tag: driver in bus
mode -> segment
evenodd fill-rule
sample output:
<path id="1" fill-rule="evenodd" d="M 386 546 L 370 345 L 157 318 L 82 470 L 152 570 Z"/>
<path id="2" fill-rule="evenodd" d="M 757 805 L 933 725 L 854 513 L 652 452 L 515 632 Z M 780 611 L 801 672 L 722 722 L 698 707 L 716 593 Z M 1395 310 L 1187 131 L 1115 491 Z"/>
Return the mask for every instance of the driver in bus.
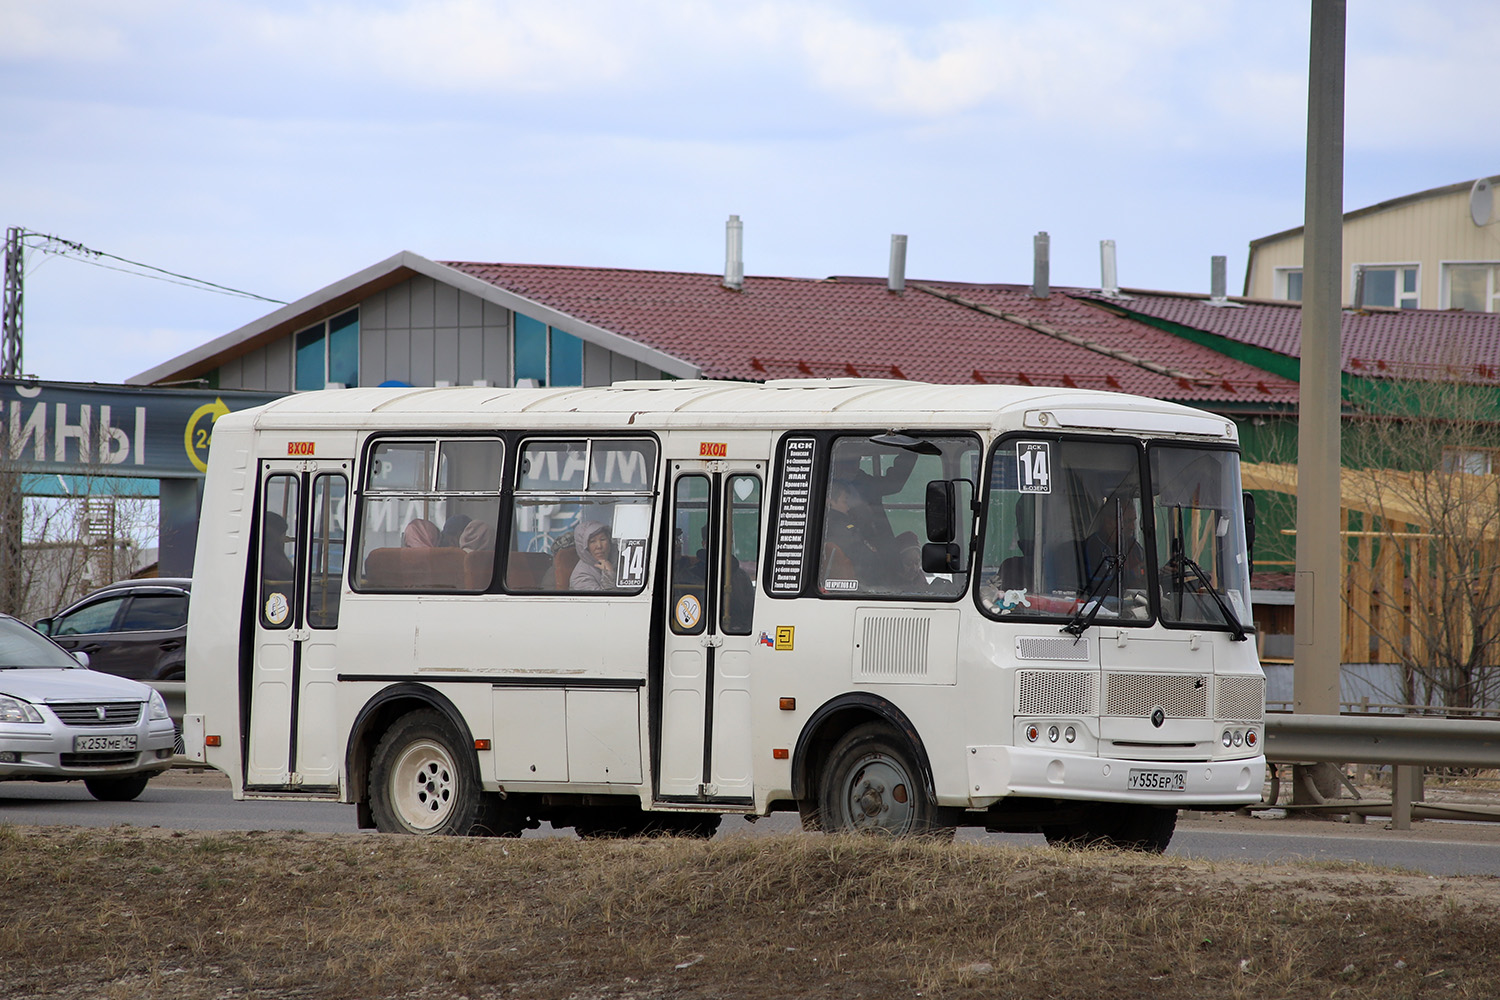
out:
<path id="1" fill-rule="evenodd" d="M 1094 518 L 1094 531 L 1083 541 L 1082 550 L 1084 574 L 1080 588 L 1081 592 L 1094 591 L 1097 598 L 1108 599 L 1122 595 L 1127 598 L 1136 597 L 1140 607 L 1114 609 L 1126 617 L 1145 617 L 1144 596 L 1147 585 L 1146 572 L 1146 558 L 1136 510 L 1136 499 L 1131 495 L 1117 493 L 1108 498 Z"/>
<path id="2" fill-rule="evenodd" d="M 580 523 L 575 531 L 575 546 L 579 559 L 570 576 L 570 589 L 577 591 L 598 591 L 619 589 L 616 584 L 618 555 L 613 543 L 609 526 L 599 521 L 587 520 Z"/>

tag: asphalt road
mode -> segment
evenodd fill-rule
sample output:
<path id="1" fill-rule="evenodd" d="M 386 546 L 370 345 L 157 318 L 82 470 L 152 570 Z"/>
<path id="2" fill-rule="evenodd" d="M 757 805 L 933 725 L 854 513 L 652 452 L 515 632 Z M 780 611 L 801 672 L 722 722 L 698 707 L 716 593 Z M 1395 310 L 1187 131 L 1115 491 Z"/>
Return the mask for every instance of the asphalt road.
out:
<path id="1" fill-rule="evenodd" d="M 1500 876 L 1500 824 L 1419 822 L 1409 831 L 1387 830 L 1381 819 L 1359 826 L 1319 819 L 1262 819 L 1220 814 L 1189 815 L 1181 819 L 1168 855 L 1209 860 L 1272 863 L 1285 861 L 1356 862 L 1420 872 L 1436 876 L 1465 875 Z M 353 806 L 314 802 L 234 801 L 221 775 L 174 772 L 154 781 L 136 802 L 114 803 L 94 801 L 80 783 L 0 782 L 0 823 L 22 826 L 104 826 L 127 825 L 187 830 L 292 830 L 323 833 L 357 833 Z M 738 818 L 727 818 L 718 836 L 759 836 L 800 832 L 795 813 L 779 813 L 753 823 Z M 966 841 L 1044 846 L 1040 835 L 989 834 L 978 830 L 960 830 L 958 837 Z M 571 831 L 556 831 L 545 826 L 527 836 L 571 836 Z"/>

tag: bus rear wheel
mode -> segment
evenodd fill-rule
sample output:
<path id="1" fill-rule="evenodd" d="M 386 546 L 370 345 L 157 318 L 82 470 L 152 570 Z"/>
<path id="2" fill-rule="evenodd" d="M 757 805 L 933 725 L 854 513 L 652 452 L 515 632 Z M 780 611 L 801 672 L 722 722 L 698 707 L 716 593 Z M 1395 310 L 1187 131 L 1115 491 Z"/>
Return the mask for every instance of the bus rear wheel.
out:
<path id="1" fill-rule="evenodd" d="M 467 835 L 472 831 L 479 814 L 481 801 L 476 761 L 466 749 L 453 724 L 437 711 L 417 711 L 399 718 L 379 740 L 372 760 L 369 791 L 371 814 L 380 832 L 425 835 Z"/>
<path id="2" fill-rule="evenodd" d="M 938 811 L 922 779 L 917 760 L 907 741 L 884 725 L 873 723 L 854 728 L 836 743 L 823 769 L 819 790 L 818 827 L 828 832 L 861 832 L 901 835 L 933 833 L 939 831 Z"/>

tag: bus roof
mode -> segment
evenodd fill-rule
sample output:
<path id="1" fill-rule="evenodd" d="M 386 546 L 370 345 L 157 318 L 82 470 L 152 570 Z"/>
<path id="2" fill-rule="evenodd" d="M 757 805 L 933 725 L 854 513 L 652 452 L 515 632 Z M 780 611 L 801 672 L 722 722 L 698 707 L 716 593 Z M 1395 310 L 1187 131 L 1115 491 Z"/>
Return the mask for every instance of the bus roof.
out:
<path id="1" fill-rule="evenodd" d="M 351 388 L 298 393 L 221 418 L 239 424 L 244 418 L 260 429 L 321 428 L 397 429 L 408 428 L 501 429 L 538 427 L 649 430 L 733 425 L 739 428 L 879 427 L 884 428 L 1013 428 L 1129 431 L 1150 434 L 1181 434 L 1235 441 L 1235 427 L 1227 418 L 1167 401 L 1102 391 L 1003 385 L 943 385 L 910 381 L 848 378 L 774 380 L 763 383 L 702 380 L 624 381 L 605 387 L 542 388 L 446 387 Z"/>

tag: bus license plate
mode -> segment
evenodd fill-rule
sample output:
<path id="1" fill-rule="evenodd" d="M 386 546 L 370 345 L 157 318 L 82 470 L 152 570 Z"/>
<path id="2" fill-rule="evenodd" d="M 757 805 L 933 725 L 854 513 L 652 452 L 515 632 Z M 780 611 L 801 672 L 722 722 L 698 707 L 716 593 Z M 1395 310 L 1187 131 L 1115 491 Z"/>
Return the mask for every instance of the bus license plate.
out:
<path id="1" fill-rule="evenodd" d="M 91 736 L 75 736 L 74 745 L 74 752 L 133 751 L 137 749 L 137 735 L 129 735 Z"/>
<path id="2" fill-rule="evenodd" d="M 1128 787 L 1132 790 L 1184 791 L 1186 786 L 1186 772 L 1178 770 L 1164 771 L 1130 769 L 1128 776 Z"/>

